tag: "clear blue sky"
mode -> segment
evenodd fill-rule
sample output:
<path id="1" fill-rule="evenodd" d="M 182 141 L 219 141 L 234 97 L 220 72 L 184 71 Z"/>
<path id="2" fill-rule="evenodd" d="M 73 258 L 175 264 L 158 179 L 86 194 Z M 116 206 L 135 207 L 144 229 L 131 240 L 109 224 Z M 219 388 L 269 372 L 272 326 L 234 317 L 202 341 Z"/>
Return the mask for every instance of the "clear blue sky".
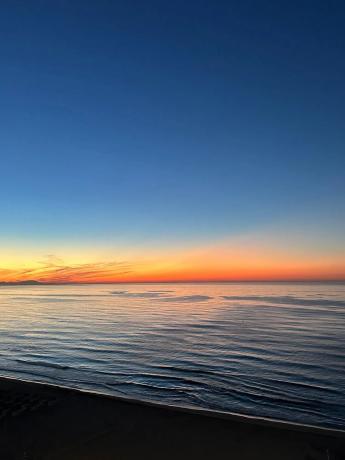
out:
<path id="1" fill-rule="evenodd" d="M 303 227 L 304 220 L 345 229 L 345 3 L 341 1 L 101 1 L 5 1 L 1 2 L 0 33 L 0 139 L 1 163 L 0 182 L 1 216 L 0 239 L 48 240 L 58 238 L 127 238 L 136 241 L 146 238 L 192 240 L 215 239 L 284 220 Z"/>

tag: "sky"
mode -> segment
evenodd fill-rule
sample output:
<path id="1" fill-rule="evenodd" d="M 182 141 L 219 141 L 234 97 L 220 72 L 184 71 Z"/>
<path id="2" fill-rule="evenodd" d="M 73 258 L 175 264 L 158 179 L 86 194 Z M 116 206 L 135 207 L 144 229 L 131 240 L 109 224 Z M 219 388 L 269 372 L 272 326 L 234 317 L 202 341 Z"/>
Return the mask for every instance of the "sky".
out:
<path id="1" fill-rule="evenodd" d="M 0 281 L 36 280 L 50 282 L 262 280 L 279 279 L 296 280 L 345 279 L 345 5 L 343 1 L 186 1 L 43 1 L 5 0 L 0 6 Z"/>

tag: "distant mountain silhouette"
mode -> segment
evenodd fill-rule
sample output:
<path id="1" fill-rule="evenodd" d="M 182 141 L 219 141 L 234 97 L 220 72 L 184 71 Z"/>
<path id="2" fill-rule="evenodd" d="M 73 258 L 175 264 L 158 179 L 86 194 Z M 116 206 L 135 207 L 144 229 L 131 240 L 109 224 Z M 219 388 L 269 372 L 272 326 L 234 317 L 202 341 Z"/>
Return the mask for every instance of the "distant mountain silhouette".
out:
<path id="1" fill-rule="evenodd" d="M 25 280 L 27 281 L 22 281 L 10 282 L 0 281 L 0 286 L 5 286 L 22 285 L 40 285 L 44 284 L 44 283 L 34 280 Z"/>

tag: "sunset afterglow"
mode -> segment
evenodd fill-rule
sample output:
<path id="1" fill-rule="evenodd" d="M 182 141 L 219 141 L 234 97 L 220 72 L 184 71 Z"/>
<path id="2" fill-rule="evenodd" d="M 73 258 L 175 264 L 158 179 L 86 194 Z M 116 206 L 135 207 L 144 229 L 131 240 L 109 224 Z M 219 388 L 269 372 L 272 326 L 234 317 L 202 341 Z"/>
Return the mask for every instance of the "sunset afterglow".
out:
<path id="1" fill-rule="evenodd" d="M 6 6 L 1 31 L 4 35 L 1 72 L 0 255 L 0 282 L 35 281 L 57 283 L 260 280 L 345 280 L 345 205 L 344 104 L 340 103 L 344 89 L 342 66 L 344 59 L 336 34 L 343 34 L 341 15 L 329 13 L 335 25 L 324 28 L 322 13 L 319 26 L 311 28 L 313 9 L 294 5 L 289 13 L 273 2 L 268 6 L 211 2 L 151 7 L 144 2 L 99 5 L 67 2 L 31 8 L 25 1 Z"/>
<path id="2" fill-rule="evenodd" d="M 175 244 L 174 248 L 157 247 L 132 249 L 123 247 L 117 249 L 81 247 L 73 250 L 64 248 L 58 254 L 50 254 L 41 247 L 27 252 L 7 251 L 0 268 L 0 280 L 7 282 L 17 282 L 31 280 L 50 283 L 89 283 L 197 281 L 296 280 L 345 280 L 345 271 L 344 252 L 337 247 L 326 247 L 318 241 L 311 243 L 295 236 L 293 241 L 276 240 L 273 235 L 250 235 L 224 240 L 216 243 L 180 248 Z"/>

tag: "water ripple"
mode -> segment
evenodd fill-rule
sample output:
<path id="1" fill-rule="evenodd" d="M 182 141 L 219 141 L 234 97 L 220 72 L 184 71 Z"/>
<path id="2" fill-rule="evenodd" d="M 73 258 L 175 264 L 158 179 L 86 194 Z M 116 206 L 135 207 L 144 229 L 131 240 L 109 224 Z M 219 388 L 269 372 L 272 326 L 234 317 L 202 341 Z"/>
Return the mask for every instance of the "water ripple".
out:
<path id="1" fill-rule="evenodd" d="M 0 288 L 0 372 L 4 375 L 48 382 L 179 405 L 199 407 L 277 418 L 304 423 L 341 428 L 345 427 L 345 286 L 340 284 L 248 284 L 163 285 L 89 286 L 22 286 Z"/>

